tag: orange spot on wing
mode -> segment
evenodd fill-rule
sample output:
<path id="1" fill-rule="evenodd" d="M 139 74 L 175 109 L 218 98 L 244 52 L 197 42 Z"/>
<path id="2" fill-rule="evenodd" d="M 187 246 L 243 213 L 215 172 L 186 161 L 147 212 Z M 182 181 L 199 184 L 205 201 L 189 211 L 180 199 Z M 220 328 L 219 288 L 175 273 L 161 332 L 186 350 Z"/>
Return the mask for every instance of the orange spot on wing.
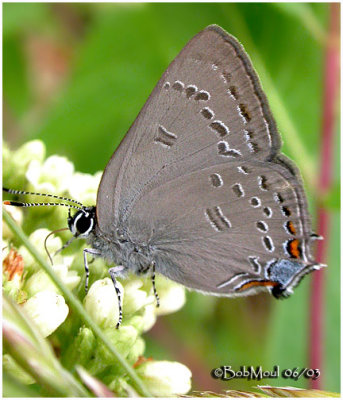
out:
<path id="1" fill-rule="evenodd" d="M 292 221 L 288 221 L 287 226 L 288 229 L 290 233 L 292 233 L 294 235 L 296 234 L 296 230 Z"/>
<path id="2" fill-rule="evenodd" d="M 300 244 L 298 239 L 292 239 L 288 244 L 289 251 L 292 256 L 296 258 L 300 258 L 300 251 L 299 244 Z"/>
<path id="3" fill-rule="evenodd" d="M 242 291 L 248 289 L 252 287 L 259 286 L 265 286 L 265 287 L 269 286 L 273 287 L 278 285 L 278 283 L 273 281 L 251 281 L 246 283 L 237 290 Z"/>

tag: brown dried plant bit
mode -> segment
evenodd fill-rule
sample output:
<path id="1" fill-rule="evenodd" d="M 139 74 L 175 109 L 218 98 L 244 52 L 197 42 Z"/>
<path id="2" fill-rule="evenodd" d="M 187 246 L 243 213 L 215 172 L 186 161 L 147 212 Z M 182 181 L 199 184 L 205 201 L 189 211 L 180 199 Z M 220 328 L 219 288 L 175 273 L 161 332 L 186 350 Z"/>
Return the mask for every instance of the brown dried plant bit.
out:
<path id="1" fill-rule="evenodd" d="M 146 362 L 147 361 L 153 361 L 153 359 L 154 358 L 150 357 L 139 356 L 137 360 L 133 365 L 133 368 L 137 368 L 140 365 Z"/>
<path id="2" fill-rule="evenodd" d="M 14 279 L 15 275 L 22 276 L 24 271 L 24 262 L 23 258 L 15 249 L 11 248 L 8 254 L 3 261 L 3 270 L 6 275 L 7 275 L 7 279 L 10 281 Z"/>

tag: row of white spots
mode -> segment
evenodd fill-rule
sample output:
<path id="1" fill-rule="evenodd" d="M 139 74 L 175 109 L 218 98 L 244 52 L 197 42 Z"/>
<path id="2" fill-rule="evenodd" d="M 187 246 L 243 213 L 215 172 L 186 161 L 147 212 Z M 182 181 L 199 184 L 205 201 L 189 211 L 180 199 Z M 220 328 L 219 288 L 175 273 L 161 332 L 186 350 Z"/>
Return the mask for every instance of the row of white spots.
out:
<path id="1" fill-rule="evenodd" d="M 259 197 L 255 196 L 250 198 L 250 204 L 253 208 L 257 208 L 261 206 L 261 201 Z M 269 207 L 264 207 L 262 211 L 267 218 L 271 218 L 273 214 L 272 209 Z"/>
<path id="2" fill-rule="evenodd" d="M 230 132 L 229 128 L 227 126 L 223 121 L 219 120 L 215 120 L 211 122 L 209 126 L 211 130 L 218 134 L 221 138 L 229 134 Z M 209 120 L 212 120 L 215 116 L 215 114 L 213 110 L 208 107 L 205 107 L 200 110 L 201 115 L 205 118 Z"/>
<path id="3" fill-rule="evenodd" d="M 165 82 L 164 86 L 163 86 L 167 91 L 171 88 L 175 90 L 180 92 L 184 92 L 187 98 L 191 98 L 197 101 L 208 101 L 211 97 L 210 93 L 208 91 L 204 90 L 199 90 L 196 85 L 191 84 L 187 86 L 182 81 L 178 80 L 176 80 L 171 86 L 170 82 Z"/>

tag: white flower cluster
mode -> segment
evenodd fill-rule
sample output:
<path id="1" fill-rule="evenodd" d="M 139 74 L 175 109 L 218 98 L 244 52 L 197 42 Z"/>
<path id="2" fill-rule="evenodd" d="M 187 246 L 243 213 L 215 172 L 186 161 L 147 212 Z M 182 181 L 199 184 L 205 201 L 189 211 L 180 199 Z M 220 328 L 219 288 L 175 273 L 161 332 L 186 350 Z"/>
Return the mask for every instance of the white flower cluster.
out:
<path id="1" fill-rule="evenodd" d="M 157 308 L 150 281 L 134 276 L 119 283 L 123 296 L 123 324 L 119 330 L 115 329 L 118 318 L 118 300 L 111 280 L 103 277 L 108 267 L 102 260 L 96 260 L 91 266 L 91 279 L 94 266 L 94 275 L 100 277 L 93 282 L 83 301 L 86 310 L 106 334 L 124 357 L 133 364 L 143 355 L 145 347 L 144 342 L 140 335 L 150 329 L 156 321 L 157 315 L 168 314 L 178 310 L 185 304 L 185 292 L 184 288 L 161 277 L 157 277 L 156 284 L 161 306 Z M 97 190 L 102 173 L 92 175 L 75 172 L 73 164 L 65 158 L 55 155 L 45 159 L 45 145 L 38 140 L 26 144 L 13 153 L 4 145 L 4 156 L 6 163 L 4 169 L 4 184 L 16 189 L 61 195 L 73 198 L 87 205 L 95 204 Z M 39 266 L 25 247 L 21 246 L 16 253 L 23 259 L 24 270 L 14 285 L 13 278 L 5 274 L 3 282 L 5 290 L 15 300 L 21 299 L 21 306 L 24 311 L 35 323 L 44 337 L 51 335 L 67 318 L 70 313 L 62 294 L 49 277 Z M 187 393 L 191 387 L 191 373 L 188 368 L 178 363 L 163 361 L 145 361 L 138 367 L 137 371 L 155 396 L 168 396 Z M 59 254 L 54 257 L 53 271 L 69 289 L 84 293 L 83 265 L 82 250 L 79 249 L 72 254 L 69 250 L 68 255 Z M 95 340 L 86 327 L 81 327 L 75 343 L 79 343 L 80 349 L 75 349 L 84 358 L 84 366 L 95 375 L 106 368 L 106 361 L 111 362 L 106 350 L 89 345 Z M 22 224 L 30 234 L 29 240 L 49 263 L 44 247 L 44 240 L 51 230 L 44 228 L 34 229 L 31 233 L 27 226 L 37 227 L 37 212 L 27 209 L 23 218 L 23 211 L 7 205 L 6 209 L 11 213 L 18 224 Z M 46 208 L 44 220 L 51 221 L 50 215 L 56 218 L 56 224 L 66 220 L 66 209 L 62 207 Z M 49 237 L 49 250 L 52 255 L 63 246 L 60 236 Z M 4 243 L 8 254 L 13 236 L 5 223 L 3 227 Z M 28 201 L 37 201 L 37 198 L 30 197 Z"/>

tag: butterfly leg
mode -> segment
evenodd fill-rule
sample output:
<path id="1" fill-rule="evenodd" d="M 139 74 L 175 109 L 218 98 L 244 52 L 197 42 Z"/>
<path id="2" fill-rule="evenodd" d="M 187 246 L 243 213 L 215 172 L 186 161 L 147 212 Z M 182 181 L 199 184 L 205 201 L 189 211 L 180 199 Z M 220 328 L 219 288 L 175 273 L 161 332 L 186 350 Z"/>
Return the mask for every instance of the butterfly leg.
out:
<path id="1" fill-rule="evenodd" d="M 114 287 L 115 288 L 118 300 L 119 314 L 118 322 L 116 326 L 117 330 L 118 329 L 122 322 L 122 298 L 121 291 L 118 285 L 116 278 L 120 272 L 124 270 L 126 268 L 123 266 L 119 265 L 109 269 L 109 273 L 111 277 Z"/>
<path id="2" fill-rule="evenodd" d="M 100 252 L 94 249 L 88 248 L 87 248 L 83 250 L 84 260 L 84 264 L 86 275 L 85 287 L 85 291 L 86 293 L 88 292 L 89 276 L 89 271 L 87 257 L 87 253 L 92 255 L 95 256 L 100 255 Z"/>
<path id="3" fill-rule="evenodd" d="M 155 263 L 153 260 L 152 265 L 152 275 L 151 277 L 153 289 L 156 300 L 156 307 L 159 307 L 160 305 L 160 300 L 156 289 L 155 282 Z"/>

